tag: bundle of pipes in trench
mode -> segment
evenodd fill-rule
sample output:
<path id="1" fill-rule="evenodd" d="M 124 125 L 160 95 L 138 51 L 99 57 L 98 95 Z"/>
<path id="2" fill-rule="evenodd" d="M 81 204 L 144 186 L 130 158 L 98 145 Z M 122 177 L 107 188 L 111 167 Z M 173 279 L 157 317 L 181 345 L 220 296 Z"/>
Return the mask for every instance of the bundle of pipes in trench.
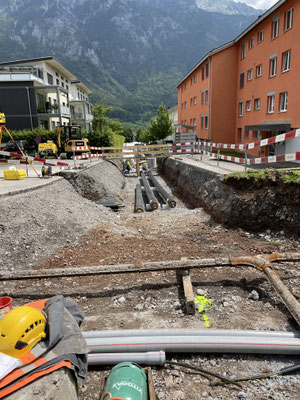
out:
<path id="1" fill-rule="evenodd" d="M 259 331 L 243 330 L 182 330 L 175 329 L 173 330 L 132 330 L 98 331 L 82 332 L 90 351 L 88 358 L 89 365 L 101 365 L 116 364 L 123 361 L 129 361 L 146 365 L 164 365 L 166 361 L 166 353 L 230 353 L 263 354 L 300 355 L 300 332 Z"/>

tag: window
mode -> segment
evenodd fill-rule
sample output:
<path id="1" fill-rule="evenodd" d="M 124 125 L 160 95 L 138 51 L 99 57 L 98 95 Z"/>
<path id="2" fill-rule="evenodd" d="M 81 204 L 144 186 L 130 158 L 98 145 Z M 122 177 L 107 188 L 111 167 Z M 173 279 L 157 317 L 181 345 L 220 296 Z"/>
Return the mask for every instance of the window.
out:
<path id="1" fill-rule="evenodd" d="M 198 82 L 197 81 L 197 74 L 195 74 L 194 77 L 194 83 Z"/>
<path id="2" fill-rule="evenodd" d="M 203 131 L 204 127 L 204 117 L 202 114 L 201 119 L 201 128 Z"/>
<path id="3" fill-rule="evenodd" d="M 209 75 L 209 63 L 207 63 L 206 66 L 206 77 L 210 76 Z"/>
<path id="4" fill-rule="evenodd" d="M 244 72 L 241 72 L 240 75 L 240 88 L 244 88 L 244 79 L 245 75 Z"/>
<path id="5" fill-rule="evenodd" d="M 61 82 L 61 85 L 63 89 L 64 87 L 64 82 Z"/>
<path id="6" fill-rule="evenodd" d="M 59 75 L 56 71 L 56 76 L 59 77 Z"/>
<path id="7" fill-rule="evenodd" d="M 47 73 L 47 80 L 49 85 L 52 85 L 53 83 L 53 76 L 51 74 Z"/>
<path id="8" fill-rule="evenodd" d="M 185 100 L 184 106 L 186 110 L 187 107 L 187 102 Z"/>
<path id="9" fill-rule="evenodd" d="M 247 138 L 248 140 L 249 136 L 249 131 L 245 129 L 244 134 L 245 138 Z"/>
<path id="10" fill-rule="evenodd" d="M 252 137 L 253 139 L 258 138 L 258 131 L 252 131 Z"/>
<path id="11" fill-rule="evenodd" d="M 205 76 L 205 66 L 202 66 L 202 80 L 204 80 Z"/>
<path id="12" fill-rule="evenodd" d="M 61 80 L 64 80 L 64 78 L 65 77 L 61 76 Z"/>
<path id="13" fill-rule="evenodd" d="M 60 81 L 59 83 L 59 79 L 56 79 L 56 83 L 59 87 Z"/>
<path id="14" fill-rule="evenodd" d="M 254 46 L 254 37 L 251 37 L 249 40 L 249 49 L 252 49 Z"/>
<path id="15" fill-rule="evenodd" d="M 191 78 L 191 87 L 193 84 L 193 78 Z"/>
<path id="16" fill-rule="evenodd" d="M 261 43 L 264 39 L 264 31 L 262 30 L 263 31 L 259 31 L 258 34 L 258 41 L 257 39 L 258 43 Z"/>
<path id="17" fill-rule="evenodd" d="M 187 88 L 187 83 L 185 83 L 185 91 Z"/>
<path id="18" fill-rule="evenodd" d="M 67 91 L 69 88 L 69 86 L 67 84 L 66 87 Z"/>
<path id="19" fill-rule="evenodd" d="M 242 128 L 238 128 L 237 131 L 237 141 L 241 141 L 242 139 Z"/>
<path id="20" fill-rule="evenodd" d="M 247 112 L 251 111 L 251 100 L 247 100 L 249 101 L 246 101 L 246 110 Z"/>
<path id="21" fill-rule="evenodd" d="M 243 103 L 241 100 L 238 105 L 238 116 L 241 117 L 243 116 Z"/>
<path id="22" fill-rule="evenodd" d="M 292 28 L 293 24 L 293 8 L 289 10 L 288 10 L 285 15 L 285 30 L 288 30 Z"/>
<path id="23" fill-rule="evenodd" d="M 253 69 L 250 69 L 249 71 L 248 69 L 247 76 L 248 81 L 251 81 L 253 77 Z"/>
<path id="24" fill-rule="evenodd" d="M 282 72 L 285 72 L 290 70 L 290 62 L 291 54 L 291 50 L 289 50 L 283 53 L 282 62 Z"/>
<path id="25" fill-rule="evenodd" d="M 287 111 L 287 104 L 288 96 L 288 92 L 284 92 L 280 93 L 280 112 L 284 112 Z"/>
<path id="26" fill-rule="evenodd" d="M 246 56 L 246 44 L 244 41 L 241 46 L 241 57 L 243 60 Z"/>
<path id="27" fill-rule="evenodd" d="M 197 97 L 195 95 L 194 100 L 194 105 L 198 104 L 197 103 Z"/>
<path id="28" fill-rule="evenodd" d="M 190 125 L 191 127 L 193 123 L 193 119 L 190 119 Z"/>
<path id="29" fill-rule="evenodd" d="M 196 126 L 196 118 L 194 118 L 193 121 L 193 125 Z"/>
<path id="30" fill-rule="evenodd" d="M 193 103 L 193 99 L 191 97 L 190 101 L 190 105 L 192 108 Z"/>
<path id="31" fill-rule="evenodd" d="M 208 117 L 209 116 L 205 115 L 205 128 L 207 131 L 208 127 Z"/>
<path id="32" fill-rule="evenodd" d="M 254 110 L 259 110 L 260 108 L 260 98 L 256 98 L 255 100 L 254 98 Z"/>
<path id="33" fill-rule="evenodd" d="M 270 113 L 274 113 L 275 96 L 274 94 L 273 94 L 269 95 L 268 96 L 268 107 L 267 112 Z"/>
<path id="34" fill-rule="evenodd" d="M 209 96 L 208 89 L 206 89 L 205 92 L 205 104 L 209 104 L 208 103 L 209 99 L 208 101 Z"/>
<path id="35" fill-rule="evenodd" d="M 279 17 L 276 17 L 272 22 L 272 39 L 274 39 L 278 37 L 279 33 Z"/>
<path id="36" fill-rule="evenodd" d="M 276 75 L 277 69 L 277 56 L 270 58 L 270 77 L 272 77 Z"/>
<path id="37" fill-rule="evenodd" d="M 261 64 L 257 66 L 256 67 L 256 77 L 260 77 L 262 74 L 262 64 Z"/>
<path id="38" fill-rule="evenodd" d="M 202 91 L 201 94 L 201 104 L 204 105 L 204 91 Z"/>

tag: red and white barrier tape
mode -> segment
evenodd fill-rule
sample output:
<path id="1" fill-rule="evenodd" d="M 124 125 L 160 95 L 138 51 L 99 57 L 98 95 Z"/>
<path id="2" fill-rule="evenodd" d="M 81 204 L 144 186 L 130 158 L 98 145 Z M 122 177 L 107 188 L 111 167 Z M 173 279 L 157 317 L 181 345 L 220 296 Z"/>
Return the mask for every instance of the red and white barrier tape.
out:
<path id="1" fill-rule="evenodd" d="M 53 161 L 49 162 L 49 160 L 41 158 L 29 156 L 27 156 L 27 159 L 31 161 L 41 162 L 42 163 L 55 166 L 69 166 L 69 164 L 67 163 L 62 162 L 58 161 Z M 16 158 L 21 159 L 23 158 L 21 154 L 4 151 L 0 151 L 0 154 L 5 156 L 12 157 Z"/>
<path id="2" fill-rule="evenodd" d="M 280 155 L 270 156 L 258 158 L 250 159 L 247 160 L 247 164 L 250 165 L 258 164 L 273 163 L 283 162 L 300 161 L 300 152 L 295 152 L 297 153 L 292 153 Z"/>
<path id="3" fill-rule="evenodd" d="M 90 147 L 88 146 L 75 146 L 77 147 L 72 147 L 72 151 L 82 151 L 86 150 L 89 151 L 90 149 Z"/>
<path id="4" fill-rule="evenodd" d="M 170 145 L 174 147 L 179 146 L 184 146 L 195 145 L 198 143 L 196 142 L 185 142 L 181 143 L 175 143 Z"/>
<path id="5" fill-rule="evenodd" d="M 282 142 L 293 139 L 299 137 L 300 137 L 300 128 L 296 130 L 292 131 L 279 135 L 264 139 L 258 142 L 250 143 L 247 146 L 248 149 L 252 149 L 254 148 L 261 147 L 276 143 Z"/>
<path id="6" fill-rule="evenodd" d="M 93 150 L 101 150 L 104 148 L 100 147 L 92 147 L 91 145 L 90 149 Z"/>
<path id="7" fill-rule="evenodd" d="M 89 154 L 84 154 L 80 156 L 76 156 L 72 158 L 76 160 L 86 159 L 90 158 L 90 154 L 88 153 Z"/>
<path id="8" fill-rule="evenodd" d="M 180 150 L 170 150 L 169 153 L 193 153 L 198 152 L 197 150 L 193 149 L 182 149 Z"/>

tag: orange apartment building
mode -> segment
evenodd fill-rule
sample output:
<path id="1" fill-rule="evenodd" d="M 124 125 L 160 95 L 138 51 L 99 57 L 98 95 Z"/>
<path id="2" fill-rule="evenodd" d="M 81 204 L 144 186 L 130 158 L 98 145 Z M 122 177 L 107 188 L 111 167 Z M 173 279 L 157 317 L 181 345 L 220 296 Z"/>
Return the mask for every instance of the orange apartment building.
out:
<path id="1" fill-rule="evenodd" d="M 300 44 L 300 0 L 280 0 L 259 18 L 234 40 L 208 53 L 181 81 L 178 85 L 178 123 L 182 125 L 194 125 L 198 138 L 211 140 L 218 143 L 248 143 L 283 133 L 293 129 L 300 128 Z M 255 154 L 264 155 L 280 154 L 291 152 L 291 147 L 300 149 L 300 142 L 297 138 L 289 142 L 259 149 Z"/>

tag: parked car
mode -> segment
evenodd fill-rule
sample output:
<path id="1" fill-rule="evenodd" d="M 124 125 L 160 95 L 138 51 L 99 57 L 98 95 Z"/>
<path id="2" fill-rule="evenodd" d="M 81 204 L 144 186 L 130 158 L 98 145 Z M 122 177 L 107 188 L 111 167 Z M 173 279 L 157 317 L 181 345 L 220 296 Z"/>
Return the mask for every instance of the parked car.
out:
<path id="1" fill-rule="evenodd" d="M 27 144 L 25 140 L 17 141 L 16 140 L 16 144 L 12 141 L 11 140 L 5 144 L 2 150 L 5 151 L 13 153 L 21 154 L 21 150 L 20 152 L 19 147 L 23 152 L 27 153 L 28 149 L 27 148 Z M 4 156 L 5 158 L 9 158 L 10 157 Z"/>

